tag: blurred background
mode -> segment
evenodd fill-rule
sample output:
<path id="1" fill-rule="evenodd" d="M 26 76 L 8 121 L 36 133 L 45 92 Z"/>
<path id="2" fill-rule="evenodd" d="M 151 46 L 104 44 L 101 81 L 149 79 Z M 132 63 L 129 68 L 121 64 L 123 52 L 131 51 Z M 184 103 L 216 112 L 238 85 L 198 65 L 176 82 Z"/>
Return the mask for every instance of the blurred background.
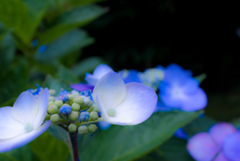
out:
<path id="1" fill-rule="evenodd" d="M 77 83 L 83 80 L 86 72 L 92 72 L 96 66 L 102 63 L 107 63 L 116 71 L 123 69 L 136 69 L 140 71 L 160 65 L 165 67 L 172 63 L 177 63 L 185 69 L 192 70 L 194 76 L 204 73 L 208 76 L 200 85 L 207 93 L 209 102 L 206 110 L 205 115 L 219 121 L 228 121 L 236 119 L 240 114 L 240 74 L 239 70 L 240 54 L 240 23 L 237 18 L 240 13 L 237 4 L 222 2 L 183 1 L 171 0 L 134 1 L 124 0 L 0 0 L 0 1 L 0 106 L 11 105 L 19 94 L 24 90 L 34 88 L 36 84 L 43 85 L 50 79 L 56 79 L 68 84 Z"/>

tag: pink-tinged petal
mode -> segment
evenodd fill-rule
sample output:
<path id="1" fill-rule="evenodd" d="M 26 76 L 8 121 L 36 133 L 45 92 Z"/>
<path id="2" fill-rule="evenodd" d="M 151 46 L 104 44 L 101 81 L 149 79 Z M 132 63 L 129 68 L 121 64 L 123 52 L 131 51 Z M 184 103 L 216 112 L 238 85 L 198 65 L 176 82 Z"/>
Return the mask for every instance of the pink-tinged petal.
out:
<path id="1" fill-rule="evenodd" d="M 16 136 L 21 134 L 25 132 L 24 127 L 24 125 L 13 117 L 12 113 L 13 109 L 12 107 L 4 107 L 0 108 L 0 142 L 3 139 L 8 139 Z"/>
<path id="2" fill-rule="evenodd" d="M 237 131 L 237 130 L 232 124 L 228 123 L 218 123 L 211 127 L 211 130 L 210 128 L 209 133 L 216 143 L 220 146 L 222 146 L 224 141 L 227 136 Z"/>
<path id="3" fill-rule="evenodd" d="M 229 160 L 234 161 L 240 161 L 240 132 L 235 132 L 235 133 L 228 135 L 224 141 L 223 146 L 223 151 L 225 155 Z"/>
<path id="4" fill-rule="evenodd" d="M 48 105 L 49 91 L 46 87 L 39 95 L 37 102 L 38 102 L 39 106 L 37 114 L 33 124 L 34 125 L 34 129 L 38 128 L 43 122 L 44 119 L 47 113 Z"/>
<path id="5" fill-rule="evenodd" d="M 92 93 L 94 86 L 86 84 L 79 83 L 77 84 L 72 84 L 69 86 L 75 90 L 83 92 L 84 91 L 89 91 L 89 89 Z"/>
<path id="6" fill-rule="evenodd" d="M 117 73 L 113 72 L 109 72 L 109 73 L 103 76 L 97 83 L 93 91 L 93 98 L 95 102 L 97 102 L 96 97 L 97 95 L 98 97 L 98 98 L 101 102 L 102 106 L 105 108 L 101 109 L 106 111 L 110 108 L 114 108 L 120 104 L 125 97 L 126 95 L 126 88 L 124 83 L 120 76 Z M 101 112 L 103 112 L 102 110 Z"/>
<path id="7" fill-rule="evenodd" d="M 50 121 L 45 122 L 42 126 L 35 130 L 31 131 L 32 132 L 22 134 L 10 139 L 0 140 L 0 152 L 6 152 L 22 146 L 28 143 L 36 138 L 44 132 L 45 132 L 50 125 Z"/>
<path id="8" fill-rule="evenodd" d="M 154 90 L 151 88 L 145 85 L 138 83 L 127 83 L 126 86 L 127 91 L 125 99 L 116 108 L 116 116 L 112 117 L 108 116 L 106 121 L 107 121 L 113 124 L 126 125 L 135 125 L 143 122 L 149 118 L 152 114 L 154 111 L 157 104 L 157 96 Z"/>
<path id="9" fill-rule="evenodd" d="M 226 158 L 223 152 L 220 152 L 213 161 L 230 161 L 230 160 Z"/>
<path id="10" fill-rule="evenodd" d="M 38 110 L 38 104 L 36 99 L 30 92 L 24 91 L 26 92 L 22 92 L 15 102 L 13 106 L 13 114 L 14 118 L 24 123 L 32 123 L 34 120 L 37 114 Z"/>
<path id="11" fill-rule="evenodd" d="M 187 149 L 190 154 L 195 160 L 200 161 L 211 161 L 219 151 L 220 149 L 219 147 L 214 141 L 208 133 L 203 132 L 195 135 L 191 138 L 189 140 L 187 144 Z"/>
<path id="12" fill-rule="evenodd" d="M 182 107 L 181 109 L 185 111 L 193 111 L 200 110 L 206 107 L 207 103 L 207 97 L 205 92 L 200 88 L 195 92 L 191 94 L 185 95 L 186 96 L 181 99 L 183 99 L 182 102 Z"/>

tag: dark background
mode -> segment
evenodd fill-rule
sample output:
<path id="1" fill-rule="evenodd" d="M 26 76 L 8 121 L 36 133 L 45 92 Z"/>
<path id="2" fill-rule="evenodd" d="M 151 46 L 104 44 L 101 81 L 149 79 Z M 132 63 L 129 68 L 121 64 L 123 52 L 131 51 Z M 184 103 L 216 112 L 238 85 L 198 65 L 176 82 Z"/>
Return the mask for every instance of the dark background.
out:
<path id="1" fill-rule="evenodd" d="M 135 69 L 142 71 L 146 68 L 150 68 L 159 65 L 167 66 L 172 63 L 177 63 L 185 69 L 189 69 L 193 71 L 194 77 L 204 72 L 208 75 L 201 85 L 208 95 L 209 103 L 205 114 L 220 120 L 228 120 L 233 119 L 240 115 L 240 71 L 239 73 L 240 51 L 240 39 L 237 35 L 237 31 L 240 26 L 239 18 L 240 12 L 239 5 L 236 3 L 223 1 L 223 2 L 184 1 L 170 0 L 135 1 L 123 0 L 108 0 L 110 1 L 101 2 L 100 5 L 108 8 L 109 12 L 90 25 L 85 27 L 91 36 L 96 37 L 96 43 L 84 49 L 83 53 L 83 57 L 98 55 L 102 57 L 117 71 L 121 69 Z"/>

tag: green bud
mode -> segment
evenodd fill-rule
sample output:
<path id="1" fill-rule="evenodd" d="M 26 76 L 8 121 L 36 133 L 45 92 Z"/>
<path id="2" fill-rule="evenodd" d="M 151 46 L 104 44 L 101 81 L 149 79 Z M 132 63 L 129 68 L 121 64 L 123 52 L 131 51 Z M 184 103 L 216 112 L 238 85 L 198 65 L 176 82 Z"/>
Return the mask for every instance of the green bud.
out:
<path id="1" fill-rule="evenodd" d="M 49 90 L 49 95 L 53 95 L 52 96 L 56 94 L 56 91 L 52 89 Z"/>
<path id="2" fill-rule="evenodd" d="M 71 133 L 76 132 L 77 128 L 77 126 L 75 124 L 71 123 L 68 127 L 69 132 L 73 132 Z"/>
<path id="3" fill-rule="evenodd" d="M 81 104 L 83 102 L 83 98 L 80 96 L 75 96 L 74 100 L 73 98 L 73 103 Z"/>
<path id="4" fill-rule="evenodd" d="M 50 120 L 50 115 L 47 113 L 44 120 Z"/>
<path id="5" fill-rule="evenodd" d="M 52 96 L 50 96 L 49 99 L 49 101 L 55 101 L 55 98 Z"/>
<path id="6" fill-rule="evenodd" d="M 99 117 L 98 118 L 98 113 L 94 111 L 93 110 L 90 114 L 90 120 L 94 121 L 98 119 Z"/>
<path id="7" fill-rule="evenodd" d="M 79 112 L 74 111 L 73 110 L 69 116 L 70 120 L 74 121 L 78 119 L 79 113 Z"/>
<path id="8" fill-rule="evenodd" d="M 49 107 L 51 105 L 55 103 L 53 101 L 49 101 L 48 104 Z"/>
<path id="9" fill-rule="evenodd" d="M 49 114 L 53 114 L 58 113 L 58 107 L 54 104 L 50 105 L 48 108 L 48 112 Z"/>
<path id="10" fill-rule="evenodd" d="M 53 123 L 58 123 L 60 121 L 60 117 L 59 114 L 53 114 L 52 116 L 51 114 L 50 121 Z"/>
<path id="11" fill-rule="evenodd" d="M 80 109 L 80 105 L 76 103 L 73 103 L 72 106 L 72 110 L 77 111 L 81 110 Z"/>
<path id="12" fill-rule="evenodd" d="M 93 104 L 95 105 L 92 105 L 92 107 L 93 111 L 98 112 L 99 112 L 99 110 L 97 106 L 98 105 Z"/>
<path id="13" fill-rule="evenodd" d="M 80 135 L 88 133 L 88 129 L 86 125 L 81 125 L 78 129 L 78 134 L 80 134 Z"/>
<path id="14" fill-rule="evenodd" d="M 63 101 L 61 100 L 56 100 L 55 102 L 55 106 L 56 104 L 59 109 L 63 104 Z"/>
<path id="15" fill-rule="evenodd" d="M 74 97 L 75 97 L 74 94 L 68 94 L 68 97 L 70 101 L 73 101 Z"/>
<path id="16" fill-rule="evenodd" d="M 91 101 L 89 97 L 85 97 L 84 96 L 83 101 L 85 105 L 85 106 L 89 107 L 92 106 L 93 102 Z"/>
<path id="17" fill-rule="evenodd" d="M 97 130 L 97 126 L 94 124 L 90 124 L 88 127 L 88 131 L 92 133 L 96 131 Z"/>

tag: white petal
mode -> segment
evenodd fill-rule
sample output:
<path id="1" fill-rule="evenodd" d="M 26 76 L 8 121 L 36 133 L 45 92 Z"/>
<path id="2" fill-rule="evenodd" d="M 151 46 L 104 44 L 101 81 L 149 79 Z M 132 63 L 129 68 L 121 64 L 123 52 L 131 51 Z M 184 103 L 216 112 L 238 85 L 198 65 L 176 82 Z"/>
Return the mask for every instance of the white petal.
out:
<path id="1" fill-rule="evenodd" d="M 22 92 L 15 102 L 13 106 L 13 114 L 16 119 L 24 123 L 32 123 L 34 120 L 36 116 L 38 109 L 38 104 L 36 99 L 30 92 L 24 91 L 26 92 Z"/>
<path id="2" fill-rule="evenodd" d="M 39 127 L 42 123 L 47 113 L 48 104 L 49 92 L 47 88 L 45 88 L 40 94 L 38 98 L 38 100 L 39 106 L 37 114 L 33 124 L 34 125 L 34 129 Z"/>
<path id="3" fill-rule="evenodd" d="M 17 136 L 11 139 L 1 140 L 0 141 L 0 152 L 6 152 L 11 150 L 22 146 L 28 143 L 36 138 L 40 135 L 45 131 L 47 130 L 47 129 L 50 125 L 50 121 L 48 121 L 45 123 L 40 127 L 39 128 L 28 133 L 25 133 Z"/>
<path id="4" fill-rule="evenodd" d="M 1 108 L 0 109 L 0 140 L 3 139 L 8 139 L 16 136 L 20 134 L 24 133 L 24 125 L 14 118 L 12 114 L 13 108 L 11 107 L 3 107 Z"/>
<path id="5" fill-rule="evenodd" d="M 117 73 L 113 72 L 109 72 L 109 73 L 103 76 L 97 83 L 94 89 L 93 90 L 93 98 L 95 102 L 97 102 L 96 97 L 97 95 L 103 107 L 105 108 L 101 109 L 106 111 L 110 108 L 116 108 L 122 101 L 125 98 L 126 94 L 126 88 L 124 83 L 120 76 Z M 102 110 L 101 112 L 103 112 Z"/>
<path id="6" fill-rule="evenodd" d="M 141 123 L 149 118 L 154 111 L 157 103 L 157 96 L 154 90 L 151 88 L 145 85 L 138 83 L 130 83 L 125 85 L 127 90 L 126 96 L 122 103 L 116 108 L 116 115 L 115 117 L 111 117 L 107 116 L 106 118 L 109 123 L 123 125 L 135 125 Z"/>
<path id="7" fill-rule="evenodd" d="M 113 71 L 112 68 L 105 64 L 100 64 L 100 65 L 96 67 L 93 73 L 94 76 L 98 79 L 99 79 L 109 72 Z"/>

